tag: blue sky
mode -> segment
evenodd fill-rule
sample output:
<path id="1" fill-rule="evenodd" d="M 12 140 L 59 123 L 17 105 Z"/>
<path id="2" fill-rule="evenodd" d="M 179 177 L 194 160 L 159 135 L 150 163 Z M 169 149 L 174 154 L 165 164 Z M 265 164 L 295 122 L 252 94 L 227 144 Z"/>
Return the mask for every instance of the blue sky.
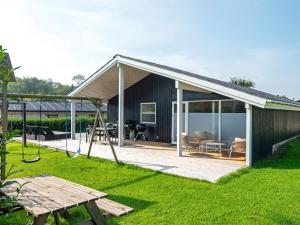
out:
<path id="1" fill-rule="evenodd" d="M 300 30 L 299 26 L 300 18 L 300 1 L 265 1 L 260 0 L 246 1 L 241 0 L 213 1 L 158 1 L 153 0 L 125 1 L 80 0 L 72 1 L 54 0 L 50 1 L 16 0 L 0 0 L 1 9 L 0 20 L 0 43 L 8 48 L 15 66 L 19 65 L 23 67 L 17 72 L 17 76 L 37 76 L 43 78 L 48 78 L 65 83 L 70 83 L 73 75 L 81 74 L 88 76 L 95 71 L 117 53 L 165 64 L 219 79 L 226 80 L 235 76 L 251 79 L 256 83 L 256 88 L 275 94 L 286 95 L 292 98 L 300 99 L 299 85 L 300 81 Z"/>

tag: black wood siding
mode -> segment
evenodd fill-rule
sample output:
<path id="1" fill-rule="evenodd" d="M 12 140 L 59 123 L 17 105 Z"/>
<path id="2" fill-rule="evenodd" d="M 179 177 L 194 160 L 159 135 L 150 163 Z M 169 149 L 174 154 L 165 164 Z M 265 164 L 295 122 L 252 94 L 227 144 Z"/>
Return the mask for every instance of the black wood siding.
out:
<path id="1" fill-rule="evenodd" d="M 300 112 L 294 111 L 275 110 L 263 109 L 253 106 L 253 153 L 253 160 L 255 161 L 265 159 L 272 154 L 272 145 L 278 143 L 284 140 L 300 134 Z"/>
<path id="2" fill-rule="evenodd" d="M 131 120 L 139 122 L 140 120 L 140 103 L 156 102 L 156 124 L 154 127 L 154 134 L 151 135 L 150 139 L 159 141 L 169 143 L 171 142 L 172 110 L 172 101 L 176 101 L 176 94 L 175 81 L 155 74 L 151 74 L 149 75 L 132 86 L 125 90 L 124 97 L 124 120 Z M 188 91 L 183 91 L 183 101 L 192 100 L 211 100 L 226 99 L 226 97 L 215 94 L 211 94 Z M 110 122 L 118 122 L 118 95 L 109 100 L 107 108 L 108 118 Z"/>
<path id="3" fill-rule="evenodd" d="M 171 103 L 172 87 L 176 84 L 174 84 L 173 80 L 164 78 L 164 77 L 156 75 L 149 75 L 134 85 L 125 90 L 124 97 L 124 108 L 125 106 L 124 117 L 125 121 L 127 120 L 140 121 L 140 104 L 150 102 L 156 102 L 156 125 L 154 126 L 155 132 L 151 139 L 156 139 L 157 135 L 159 141 L 166 142 L 170 142 L 171 138 L 171 119 L 172 107 Z M 114 122 L 118 122 L 118 95 L 108 101 L 108 120 Z"/>

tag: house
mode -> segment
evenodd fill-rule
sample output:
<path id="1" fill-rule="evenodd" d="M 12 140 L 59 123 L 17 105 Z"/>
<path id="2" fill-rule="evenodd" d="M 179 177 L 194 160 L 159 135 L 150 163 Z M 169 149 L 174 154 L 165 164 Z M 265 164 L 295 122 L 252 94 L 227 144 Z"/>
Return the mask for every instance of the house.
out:
<path id="1" fill-rule="evenodd" d="M 66 113 L 70 115 L 71 108 L 71 104 L 68 102 L 67 104 L 62 102 L 46 101 L 43 101 L 39 102 L 27 102 L 26 105 L 26 116 L 28 117 L 39 118 L 40 114 L 40 108 L 41 110 L 42 118 L 54 118 L 65 117 Z M 76 111 L 80 113 L 81 112 L 83 116 L 94 117 L 96 113 L 96 107 L 91 103 L 83 102 L 82 106 L 82 108 L 80 103 L 79 102 L 76 106 Z M 11 117 L 22 117 L 22 109 L 23 111 L 22 104 L 19 102 L 10 102 L 9 104 L 8 115 Z M 101 110 L 105 115 L 107 110 L 107 109 L 106 105 L 101 106 Z"/>
<path id="2" fill-rule="evenodd" d="M 273 145 L 300 134 L 300 103 L 291 100 L 250 88 L 241 87 L 233 84 L 159 64 L 121 55 L 116 55 L 78 87 L 69 96 L 101 97 L 103 101 L 107 103 L 108 121 L 118 123 L 118 127 L 124 127 L 126 121 L 135 121 L 146 124 L 150 128 L 149 138 L 161 142 L 177 144 L 177 155 L 182 157 L 182 133 L 192 134 L 196 131 L 202 132 L 207 131 L 216 135 L 219 141 L 231 141 L 237 137 L 246 139 L 246 165 L 251 165 L 255 161 L 268 157 L 273 151 Z M 124 137 L 123 129 L 118 129 L 118 145 L 123 147 Z M 73 112 L 70 116 L 74 122 L 75 113 Z"/>

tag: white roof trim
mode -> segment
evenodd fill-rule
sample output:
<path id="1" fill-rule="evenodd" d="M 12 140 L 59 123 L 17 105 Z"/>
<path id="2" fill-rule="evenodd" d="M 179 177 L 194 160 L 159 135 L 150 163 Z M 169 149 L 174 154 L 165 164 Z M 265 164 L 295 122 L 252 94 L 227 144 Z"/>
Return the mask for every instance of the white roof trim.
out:
<path id="1" fill-rule="evenodd" d="M 290 110 L 295 110 L 300 111 L 300 107 L 289 103 L 277 102 L 275 105 L 275 101 L 271 101 L 265 98 L 253 95 L 234 89 L 218 84 L 200 78 L 193 77 L 177 72 L 140 62 L 133 60 L 117 55 L 110 61 L 105 65 L 98 71 L 90 77 L 73 91 L 68 96 L 74 96 L 92 82 L 102 75 L 109 69 L 115 65 L 115 64 L 120 63 L 152 73 L 156 74 L 182 82 L 203 89 L 238 100 L 261 108 L 277 109 Z"/>
<path id="2" fill-rule="evenodd" d="M 299 105 L 295 104 L 287 103 L 277 102 L 279 101 L 268 100 L 264 108 L 269 109 L 283 110 L 294 111 L 300 111 L 300 109 Z"/>
<path id="3" fill-rule="evenodd" d="M 196 78 L 176 72 L 165 69 L 160 68 L 143 63 L 134 61 L 135 60 L 125 59 L 119 56 L 119 62 L 129 66 L 135 67 L 139 69 L 149 71 L 147 72 L 153 73 L 183 82 L 200 88 L 238 100 L 253 105 L 264 108 L 267 99 L 259 97 L 252 95 L 220 85 L 207 81 L 203 80 L 200 78 Z"/>
<path id="4" fill-rule="evenodd" d="M 113 59 L 106 64 L 99 70 L 96 72 L 81 84 L 74 90 L 70 93 L 69 92 L 68 96 L 73 96 L 75 95 L 91 83 L 95 80 L 105 72 L 115 65 L 116 63 L 117 65 L 117 60 L 115 59 Z"/>

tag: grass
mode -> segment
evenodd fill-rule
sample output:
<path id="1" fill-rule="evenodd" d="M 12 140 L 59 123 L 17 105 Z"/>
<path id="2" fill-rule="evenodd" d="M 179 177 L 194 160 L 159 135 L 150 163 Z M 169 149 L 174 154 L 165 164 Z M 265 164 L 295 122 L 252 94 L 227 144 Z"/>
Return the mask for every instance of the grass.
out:
<path id="1" fill-rule="evenodd" d="M 252 168 L 245 168 L 222 179 L 216 184 L 174 176 L 126 165 L 117 165 L 112 162 L 96 158 L 87 160 L 84 156 L 74 159 L 67 158 L 64 153 L 46 149 L 42 149 L 42 160 L 32 164 L 25 164 L 20 162 L 20 144 L 12 142 L 9 146 L 8 163 L 17 165 L 19 169 L 25 169 L 15 176 L 27 176 L 43 174 L 51 174 L 109 193 L 109 198 L 135 208 L 134 212 L 118 219 L 111 220 L 109 224 L 176 224 L 180 225 L 189 224 L 292 224 L 299 224 L 300 218 L 300 138 L 283 147 L 284 151 L 279 155 L 269 160 L 258 163 Z M 6 216 L 0 216 L 0 224 L 25 224 L 30 221 L 25 212 L 19 211 Z M 67 221 L 62 218 L 62 224 L 74 224 L 89 216 L 81 206 L 70 211 L 72 216 Z M 48 224 L 54 224 L 53 218 L 49 217 Z M 35 149 L 31 147 L 27 150 L 31 153 Z"/>

